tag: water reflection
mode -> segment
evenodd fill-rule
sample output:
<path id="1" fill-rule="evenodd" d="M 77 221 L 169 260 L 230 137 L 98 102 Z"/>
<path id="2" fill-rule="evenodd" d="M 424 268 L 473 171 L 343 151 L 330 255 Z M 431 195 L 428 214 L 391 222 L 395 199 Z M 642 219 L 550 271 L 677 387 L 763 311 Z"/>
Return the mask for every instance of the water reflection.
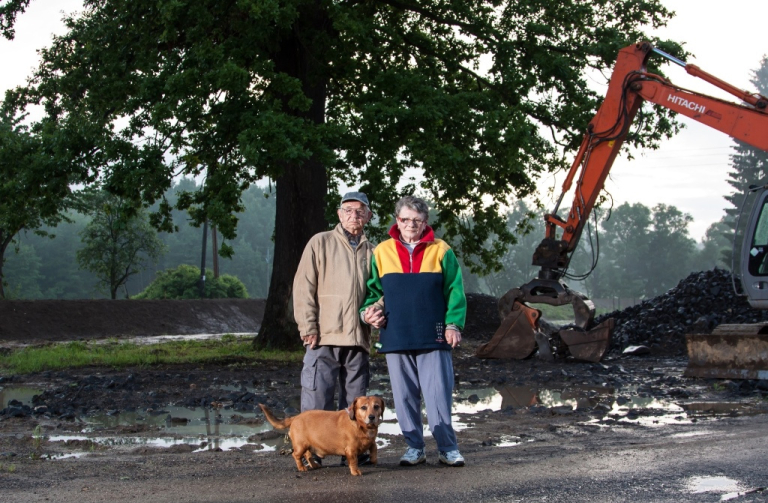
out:
<path id="1" fill-rule="evenodd" d="M 31 405 L 33 397 L 42 393 L 42 391 L 38 388 L 22 386 L 6 386 L 4 387 L 0 387 L 0 410 L 5 409 L 11 401 L 15 400 L 26 405 Z"/>
<path id="2" fill-rule="evenodd" d="M 550 408 L 555 407 L 569 407 L 574 410 L 593 407 L 608 397 L 615 395 L 615 389 L 604 387 L 574 387 L 563 390 L 549 389 L 541 389 L 525 386 L 496 386 L 496 387 L 462 391 L 454 394 L 454 412 L 460 413 L 473 414 L 486 410 L 493 411 L 503 410 L 509 408 L 524 408 L 537 405 Z"/>
<path id="3" fill-rule="evenodd" d="M 147 429 L 156 429 L 172 434 L 198 435 L 233 436 L 251 435 L 271 430 L 271 426 L 264 422 L 260 414 L 238 412 L 232 409 L 191 408 L 175 406 L 168 406 L 159 411 L 152 410 L 111 413 L 103 413 L 82 417 L 86 425 L 84 432 L 96 432 L 107 429 L 112 429 L 122 426 L 142 426 Z"/>
<path id="4" fill-rule="evenodd" d="M 282 438 L 267 440 L 258 443 L 243 437 L 232 437 L 228 438 L 214 437 L 191 437 L 181 436 L 177 437 L 149 436 L 145 437 L 137 436 L 108 436 L 55 435 L 48 437 L 48 442 L 61 442 L 84 441 L 91 442 L 98 445 L 112 447 L 150 447 L 167 448 L 180 445 L 189 445 L 195 448 L 192 452 L 200 452 L 214 450 L 225 451 L 242 448 L 246 446 L 253 446 L 253 452 L 264 452 L 276 450 L 277 446 L 282 443 Z"/>
<path id="5" fill-rule="evenodd" d="M 723 476 L 696 476 L 689 479 L 687 483 L 688 492 L 692 493 L 719 492 L 723 493 L 741 491 L 742 489 L 739 482 L 733 479 Z"/>

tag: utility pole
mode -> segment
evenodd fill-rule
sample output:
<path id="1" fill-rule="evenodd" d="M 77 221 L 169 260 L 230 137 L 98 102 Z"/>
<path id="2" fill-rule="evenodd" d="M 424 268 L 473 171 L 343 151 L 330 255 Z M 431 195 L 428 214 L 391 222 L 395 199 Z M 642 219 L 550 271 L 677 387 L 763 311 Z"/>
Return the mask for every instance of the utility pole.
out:
<path id="1" fill-rule="evenodd" d="M 207 239 L 207 219 L 206 219 L 203 226 L 202 249 L 201 268 L 199 284 L 199 288 L 200 298 L 205 298 L 205 279 L 206 281 L 205 272 L 206 257 Z"/>
<path id="2" fill-rule="evenodd" d="M 213 266 L 213 274 L 215 279 L 219 277 L 219 268 L 218 253 L 217 234 L 216 227 L 212 226 L 211 230 L 212 236 L 212 250 L 213 256 L 212 254 Z"/>

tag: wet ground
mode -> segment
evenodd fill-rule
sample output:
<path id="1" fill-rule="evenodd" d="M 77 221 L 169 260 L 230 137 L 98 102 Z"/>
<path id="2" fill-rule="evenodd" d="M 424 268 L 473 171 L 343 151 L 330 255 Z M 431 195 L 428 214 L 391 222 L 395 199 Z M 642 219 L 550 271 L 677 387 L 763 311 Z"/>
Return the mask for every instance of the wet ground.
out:
<path id="1" fill-rule="evenodd" d="M 319 501 L 336 500 L 340 494 L 357 495 L 361 501 L 434 501 L 435 495 L 448 496 L 448 501 L 543 501 L 762 501 L 766 497 L 768 446 L 768 393 L 761 382 L 694 379 L 683 377 L 686 359 L 637 356 L 609 359 L 599 363 L 547 363 L 534 359 L 522 361 L 479 360 L 473 356 L 478 340 L 465 339 L 463 347 L 454 354 L 457 382 L 454 404 L 454 422 L 467 467 L 458 470 L 439 467 L 433 441 L 427 438 L 428 465 L 414 469 L 400 468 L 396 463 L 405 446 L 391 408 L 379 432 L 380 465 L 363 469 L 362 483 L 330 457 L 322 469 L 302 475 L 297 472 L 284 437 L 265 424 L 256 404 L 267 403 L 275 412 L 293 414 L 298 410 L 300 364 L 242 361 L 210 367 L 173 366 L 117 370 L 102 368 L 0 377 L 0 486 L 12 501 L 102 501 L 111 493 L 138 501 L 272 501 L 294 496 Z M 392 403 L 384 358 L 375 356 L 371 390 Z"/>

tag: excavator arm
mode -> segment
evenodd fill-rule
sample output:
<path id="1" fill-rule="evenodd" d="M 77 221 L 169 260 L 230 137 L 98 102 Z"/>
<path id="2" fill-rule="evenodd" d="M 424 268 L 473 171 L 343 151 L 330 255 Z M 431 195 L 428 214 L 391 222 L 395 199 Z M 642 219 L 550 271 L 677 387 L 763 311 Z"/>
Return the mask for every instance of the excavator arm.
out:
<path id="1" fill-rule="evenodd" d="M 546 231 L 545 239 L 534 254 L 533 264 L 542 267 L 544 273 L 538 276 L 543 279 L 559 279 L 567 266 L 569 256 L 576 248 L 582 231 L 613 164 L 625 140 L 630 127 L 643 101 L 652 102 L 686 116 L 760 149 L 768 150 L 768 98 L 742 91 L 693 65 L 683 63 L 645 42 L 622 49 L 619 54 L 604 102 L 588 126 L 581 146 L 563 184 L 560 198 L 553 212 L 545 216 Z M 684 67 L 689 74 L 700 78 L 732 94 L 748 104 L 742 105 L 722 100 L 677 87 L 663 77 L 646 72 L 646 61 L 653 52 L 661 54 Z M 572 187 L 576 179 L 573 203 L 567 217 L 563 219 L 556 215 L 564 196 Z M 561 237 L 557 237 L 558 230 L 562 232 Z"/>
<path id="2" fill-rule="evenodd" d="M 570 289 L 561 280 L 616 157 L 619 153 L 638 110 L 644 101 L 652 102 L 698 121 L 755 147 L 768 151 L 768 98 L 743 91 L 693 65 L 687 64 L 653 47 L 650 43 L 643 42 L 621 49 L 616 62 L 605 99 L 589 124 L 578 152 L 563 184 L 561 194 L 552 213 L 545 215 L 545 237 L 534 252 L 533 265 L 540 267 L 539 277 L 522 286 L 509 291 L 499 300 L 499 312 L 503 322 L 489 344 L 477 350 L 480 357 L 493 357 L 489 345 L 502 340 L 508 349 L 507 356 L 515 358 L 527 358 L 537 347 L 548 353 L 547 338 L 539 326 L 540 313 L 525 303 L 543 303 L 554 305 L 573 304 L 575 317 L 574 330 L 559 331 L 572 356 L 598 362 L 608 346 L 611 324 L 587 332 L 594 316 L 594 305 L 583 295 Z M 665 78 L 646 71 L 646 62 L 652 53 L 657 53 L 684 67 L 688 73 L 732 94 L 746 104 L 736 104 L 677 87 Z M 564 219 L 557 215 L 565 195 L 574 187 L 573 205 Z"/>

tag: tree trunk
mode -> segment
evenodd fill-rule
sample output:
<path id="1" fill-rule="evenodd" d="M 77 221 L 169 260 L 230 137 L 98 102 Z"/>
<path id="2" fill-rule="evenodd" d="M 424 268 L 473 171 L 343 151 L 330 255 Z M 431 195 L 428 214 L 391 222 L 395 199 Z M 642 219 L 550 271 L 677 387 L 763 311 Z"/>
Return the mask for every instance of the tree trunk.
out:
<path id="1" fill-rule="evenodd" d="M 294 349 L 300 347 L 300 340 L 292 309 L 292 282 L 305 245 L 314 234 L 326 230 L 328 226 L 325 216 L 325 198 L 327 191 L 327 175 L 325 167 L 313 158 L 303 163 L 284 166 L 283 174 L 276 179 L 276 198 L 275 243 L 272 273 L 264 316 L 258 337 L 254 338 L 254 346 L 258 348 L 281 349 Z M 315 58 L 324 53 L 312 40 L 330 26 L 319 1 L 302 12 L 290 38 L 283 41 L 275 59 L 277 69 L 301 80 L 304 93 L 313 103 L 307 112 L 299 112 L 287 106 L 289 96 L 284 98 L 284 111 L 301 117 L 315 124 L 323 124 L 325 119 L 326 88 L 327 78 L 321 67 L 322 63 Z"/>
<path id="2" fill-rule="evenodd" d="M 313 235 L 328 228 L 324 216 L 324 199 L 327 182 L 325 168 L 317 162 L 308 162 L 303 165 L 289 167 L 276 182 L 276 204 L 275 251 L 269 291 L 259 335 L 255 340 L 255 345 L 260 348 L 283 349 L 298 348 L 300 344 L 297 327 L 293 317 L 292 300 L 292 287 L 293 279 L 305 245 Z"/>

